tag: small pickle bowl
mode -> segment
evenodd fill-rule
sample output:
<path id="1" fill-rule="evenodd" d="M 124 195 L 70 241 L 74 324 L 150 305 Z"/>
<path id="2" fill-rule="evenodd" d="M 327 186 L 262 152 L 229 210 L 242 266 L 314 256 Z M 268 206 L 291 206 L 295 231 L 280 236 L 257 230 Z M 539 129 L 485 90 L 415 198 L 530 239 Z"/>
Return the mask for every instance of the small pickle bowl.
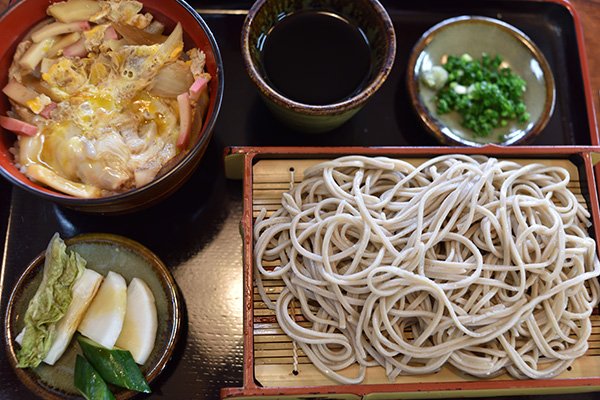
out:
<path id="1" fill-rule="evenodd" d="M 247 72 L 259 91 L 268 108 L 283 123 L 295 130 L 307 133 L 319 133 L 329 131 L 341 125 L 358 112 L 385 81 L 391 70 L 395 59 L 396 43 L 394 28 L 391 19 L 382 5 L 376 0 L 358 0 L 350 2 L 339 0 L 317 0 L 308 2 L 299 0 L 258 0 L 251 8 L 243 25 L 241 41 L 242 54 Z M 269 83 L 266 77 L 261 52 L 265 40 L 275 26 L 283 19 L 292 14 L 306 11 L 315 11 L 332 13 L 341 17 L 359 29 L 365 36 L 370 47 L 371 67 L 368 75 L 359 89 L 348 97 L 332 104 L 318 105 L 306 104 L 292 100 L 275 90 Z"/>
<path id="2" fill-rule="evenodd" d="M 51 201 L 63 206 L 83 212 L 107 214 L 123 214 L 147 208 L 163 200 L 175 192 L 192 175 L 206 151 L 220 109 L 224 88 L 223 65 L 219 49 L 212 33 L 204 21 L 194 9 L 183 0 L 143 0 L 143 11 L 151 13 L 157 20 L 164 24 L 168 32 L 173 30 L 177 22 L 181 22 L 185 49 L 196 47 L 202 50 L 206 55 L 205 70 L 212 76 L 208 86 L 209 100 L 205 117 L 199 130 L 192 130 L 189 143 L 186 148 L 166 164 L 152 181 L 145 185 L 122 193 L 96 198 L 79 198 L 61 193 L 30 179 L 19 169 L 11 152 L 15 141 L 15 134 L 0 128 L 0 174 L 14 185 L 44 200 Z M 8 83 L 8 72 L 18 44 L 33 27 L 48 17 L 46 10 L 54 0 L 22 0 L 12 5 L 0 17 L 0 29 L 3 33 L 3 39 L 0 43 L 0 89 Z M 0 115 L 6 115 L 10 105 L 5 95 L 0 93 Z"/>
<path id="3" fill-rule="evenodd" d="M 555 83 L 549 64 L 540 50 L 523 32 L 500 20 L 477 16 L 460 16 L 442 21 L 425 32 L 412 50 L 407 67 L 407 84 L 411 103 L 426 129 L 440 142 L 448 145 L 483 146 L 488 144 L 511 145 L 531 142 L 545 127 L 553 113 L 555 102 Z M 446 70 L 439 72 L 450 56 L 465 57 L 467 61 L 483 59 L 484 55 L 488 55 L 493 60 L 497 55 L 502 60 L 499 66 L 500 70 L 508 68 L 525 82 L 525 89 L 522 99 L 529 117 L 524 121 L 500 115 L 496 119 L 503 122 L 490 130 L 488 134 L 478 134 L 463 125 L 463 117 L 456 111 L 438 113 L 438 90 L 445 88 L 448 84 L 443 80 L 437 80 L 440 75 L 449 75 Z M 458 84 L 448 89 L 456 91 Z M 460 87 L 468 92 L 471 88 Z"/>
<path id="4" fill-rule="evenodd" d="M 75 251 L 86 260 L 86 268 L 93 270 L 105 276 L 111 271 L 118 273 L 128 282 L 137 277 L 147 284 L 153 295 L 157 312 L 157 332 L 154 346 L 145 364 L 139 367 L 148 384 L 154 381 L 165 368 L 173 355 L 181 333 L 183 305 L 175 280 L 166 266 L 154 253 L 139 243 L 121 236 L 102 233 L 90 233 L 76 236 L 64 241 L 69 251 Z M 6 358 L 16 375 L 26 387 L 42 399 L 50 400 L 73 399 L 82 399 L 81 394 L 74 384 L 74 373 L 76 358 L 82 352 L 76 338 L 79 333 L 75 333 L 64 353 L 53 365 L 42 363 L 34 368 L 19 368 L 17 354 L 20 348 L 16 341 L 17 335 L 24 329 L 26 311 L 42 280 L 44 273 L 45 251 L 37 256 L 25 269 L 10 293 L 4 318 L 4 330 Z M 116 400 L 124 400 L 137 396 L 137 392 L 115 387 L 111 387 Z"/>

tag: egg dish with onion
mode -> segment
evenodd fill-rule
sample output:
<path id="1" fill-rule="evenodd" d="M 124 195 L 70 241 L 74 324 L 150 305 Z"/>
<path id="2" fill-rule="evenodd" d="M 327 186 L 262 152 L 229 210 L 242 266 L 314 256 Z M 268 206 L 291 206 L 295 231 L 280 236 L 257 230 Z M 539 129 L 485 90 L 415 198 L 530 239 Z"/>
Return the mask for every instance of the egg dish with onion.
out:
<path id="1" fill-rule="evenodd" d="M 164 25 L 144 10 L 141 2 L 124 0 L 70 0 L 49 5 L 47 12 L 50 17 L 33 28 L 19 44 L 9 71 L 9 80 L 3 91 L 10 101 L 11 109 L 6 116 L 0 116 L 0 127 L 16 134 L 17 139 L 12 150 L 18 167 L 28 178 L 65 194 L 82 198 L 93 198 L 113 195 L 146 185 L 171 164 L 192 142 L 192 132 L 199 132 L 208 107 L 210 74 L 205 71 L 205 54 L 200 48 L 184 49 L 183 34 L 180 23 L 167 33 Z"/>

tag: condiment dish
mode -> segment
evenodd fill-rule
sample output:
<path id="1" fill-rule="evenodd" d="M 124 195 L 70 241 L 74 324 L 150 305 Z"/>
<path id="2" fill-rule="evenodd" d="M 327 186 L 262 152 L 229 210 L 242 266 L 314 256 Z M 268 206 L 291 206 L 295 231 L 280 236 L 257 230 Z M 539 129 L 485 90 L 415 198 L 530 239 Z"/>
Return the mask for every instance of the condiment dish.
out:
<path id="1" fill-rule="evenodd" d="M 87 262 L 86 268 L 94 270 L 105 277 L 110 270 L 122 275 L 128 283 L 135 277 L 142 279 L 150 288 L 154 296 L 158 318 L 158 329 L 154 348 L 145 364 L 140 369 L 149 383 L 156 378 L 166 365 L 173 353 L 180 334 L 182 315 L 182 302 L 174 279 L 162 261 L 146 247 L 132 240 L 112 234 L 82 234 L 65 241 L 69 250 L 78 252 Z M 80 353 L 76 338 L 72 339 L 65 353 L 52 367 L 43 363 L 34 369 L 21 369 L 16 367 L 17 361 L 16 354 L 18 346 L 15 342 L 15 336 L 23 329 L 25 310 L 41 282 L 45 256 L 44 251 L 28 265 L 13 289 L 8 302 L 4 329 L 7 358 L 20 380 L 33 392 L 45 399 L 81 398 L 73 382 L 73 373 L 76 355 Z M 114 392 L 116 399 L 126 399 L 134 396 L 136 392 L 120 389 Z"/>
<path id="2" fill-rule="evenodd" d="M 425 32 L 412 50 L 407 69 L 407 85 L 412 105 L 426 129 L 440 142 L 451 145 L 482 146 L 488 144 L 510 145 L 531 142 L 544 129 L 552 114 L 555 102 L 555 88 L 553 75 L 548 63 L 541 51 L 523 32 L 505 22 L 496 19 L 478 16 L 461 16 L 442 21 Z M 508 67 L 525 81 L 527 87 L 522 98 L 530 115 L 528 122 L 520 123 L 515 120 L 508 122 L 506 126 L 493 129 L 489 135 L 476 135 L 469 129 L 461 125 L 462 117 L 456 112 L 441 114 L 437 113 L 436 98 L 436 91 L 427 86 L 421 78 L 421 74 L 435 66 L 443 65 L 450 55 L 459 56 L 466 54 L 477 60 L 487 53 L 490 57 L 500 56 L 502 60 L 501 68 Z"/>

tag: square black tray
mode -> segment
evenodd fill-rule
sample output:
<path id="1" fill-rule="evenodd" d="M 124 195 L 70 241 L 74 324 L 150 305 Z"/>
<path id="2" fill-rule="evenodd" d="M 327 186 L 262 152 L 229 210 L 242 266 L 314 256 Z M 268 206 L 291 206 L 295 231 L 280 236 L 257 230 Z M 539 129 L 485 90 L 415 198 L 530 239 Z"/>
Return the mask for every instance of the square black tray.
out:
<path id="1" fill-rule="evenodd" d="M 404 1 L 396 0 L 382 0 L 393 21 L 397 38 L 397 52 L 394 66 L 386 82 L 361 111 L 345 125 L 329 133 L 317 136 L 301 134 L 291 131 L 273 118 L 263 104 L 245 71 L 240 50 L 239 31 L 245 15 L 219 14 L 226 10 L 219 9 L 219 2 L 207 2 L 215 4 L 211 15 L 204 14 L 219 43 L 225 63 L 225 101 L 223 111 L 228 117 L 220 119 L 217 131 L 229 144 L 258 146 L 297 145 L 425 146 L 438 144 L 423 128 L 413 110 L 406 89 L 406 66 L 410 52 L 419 38 L 427 29 L 446 18 L 462 15 L 481 15 L 500 19 L 520 29 L 536 43 L 548 60 L 556 80 L 556 106 L 552 117 L 545 129 L 532 144 L 537 145 L 573 145 L 586 146 L 598 143 L 598 135 L 593 116 L 593 108 L 588 83 L 587 64 L 578 20 L 561 1 L 485 0 L 458 1 L 438 0 Z M 250 2 L 229 3 L 228 7 L 246 8 Z M 225 19 L 227 24 L 220 23 Z"/>
<path id="2" fill-rule="evenodd" d="M 395 23 L 398 47 L 395 66 L 387 82 L 362 111 L 341 128 L 323 135 L 306 135 L 290 131 L 272 118 L 245 72 L 240 51 L 240 30 L 250 1 L 221 1 L 194 2 L 217 38 L 224 59 L 225 81 L 224 101 L 211 143 L 197 171 L 186 185 L 162 204 L 136 214 L 110 217 L 82 214 L 40 200 L 28 193 L 11 187 L 7 181 L 0 180 L 0 241 L 3 245 L 0 275 L 0 314 L 4 315 L 8 296 L 17 279 L 31 259 L 43 250 L 53 233 L 58 232 L 64 237 L 91 232 L 104 232 L 124 235 L 140 242 L 155 252 L 172 271 L 181 290 L 186 308 L 183 333 L 173 359 L 153 386 L 155 392 L 150 398 L 181 399 L 219 398 L 219 388 L 241 386 L 243 359 L 242 332 L 242 244 L 238 229 L 242 213 L 241 183 L 225 180 L 221 152 L 225 146 L 239 145 L 268 146 L 330 145 L 339 146 L 427 146 L 436 144 L 421 127 L 409 104 L 405 88 L 405 64 L 412 46 L 426 29 L 445 18 L 463 14 L 475 14 L 501 18 L 522 30 L 536 42 L 550 62 L 557 84 L 557 102 L 554 114 L 547 128 L 536 140 L 535 145 L 565 145 L 588 146 L 598 142 L 591 104 L 585 64 L 579 51 L 582 38 L 577 21 L 564 5 L 554 2 L 514 0 L 500 1 L 383 1 Z M 0 399 L 31 399 L 36 398 L 17 379 L 0 349 Z M 557 399 L 592 399 L 587 395 L 547 397 Z M 4 339 L 0 337 L 0 347 L 5 347 Z"/>

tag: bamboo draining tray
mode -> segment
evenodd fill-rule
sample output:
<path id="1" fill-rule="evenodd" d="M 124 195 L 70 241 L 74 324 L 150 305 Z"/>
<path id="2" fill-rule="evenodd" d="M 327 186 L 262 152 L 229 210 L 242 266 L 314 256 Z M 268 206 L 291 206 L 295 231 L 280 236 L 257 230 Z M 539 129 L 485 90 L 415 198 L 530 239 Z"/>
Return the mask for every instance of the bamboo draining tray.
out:
<path id="1" fill-rule="evenodd" d="M 317 370 L 299 348 L 297 348 L 297 369 L 294 363 L 294 343 L 279 328 L 273 312 L 264 305 L 252 282 L 252 241 L 251 232 L 253 220 L 264 207 L 268 215 L 279 208 L 282 193 L 290 188 L 291 183 L 301 181 L 306 168 L 323 160 L 347 154 L 384 155 L 401 159 L 417 164 L 434 155 L 456 153 L 485 154 L 499 158 L 513 159 L 521 163 L 537 162 L 552 165 L 559 165 L 568 169 L 571 175 L 570 189 L 576 193 L 579 201 L 591 211 L 596 237 L 598 233 L 599 212 L 596 188 L 592 173 L 592 156 L 588 153 L 578 153 L 576 149 L 562 148 L 544 149 L 544 156 L 538 148 L 494 148 L 488 149 L 415 148 L 398 150 L 391 149 L 337 148 L 270 149 L 252 148 L 232 150 L 243 157 L 245 172 L 244 197 L 246 202 L 244 215 L 245 273 L 245 387 L 238 389 L 226 389 L 221 392 L 224 397 L 251 397 L 259 395 L 278 397 L 285 395 L 294 397 L 303 396 L 334 398 L 422 398 L 460 396 L 494 396 L 506 394 L 580 392 L 600 389 L 600 314 L 592 317 L 593 329 L 588 352 L 573 364 L 570 370 L 551 380 L 516 380 L 505 374 L 490 380 L 484 380 L 465 375 L 449 365 L 435 374 L 398 377 L 395 382 L 389 383 L 383 367 L 368 368 L 365 381 L 360 385 L 340 385 Z M 281 280 L 264 280 L 270 298 L 275 300 L 283 286 Z M 302 315 L 294 308 L 295 319 L 303 321 Z M 356 370 L 355 366 L 345 370 L 351 377 Z"/>
<path id="2" fill-rule="evenodd" d="M 317 386 L 338 384 L 318 371 L 299 348 L 296 353 L 298 357 L 298 369 L 294 374 L 294 345 L 291 339 L 281 331 L 275 319 L 274 311 L 268 310 L 255 287 L 254 294 L 254 331 L 255 379 L 264 386 Z M 289 189 L 292 177 L 295 183 L 302 181 L 305 169 L 324 160 L 283 159 L 285 160 L 259 160 L 253 167 L 253 215 L 255 219 L 262 208 L 266 209 L 268 215 L 281 207 L 281 194 Z M 578 359 L 573 365 L 571 371 L 567 371 L 558 378 L 570 378 L 593 377 L 600 371 L 600 316 L 594 316 L 593 321 L 594 327 L 590 343 L 590 349 L 585 357 Z M 463 375 L 453 367 L 444 367 L 439 373 L 414 376 L 399 376 L 394 383 L 406 383 L 474 381 L 479 379 Z M 513 160 L 523 165 L 533 162 L 563 167 L 569 171 L 571 178 L 569 189 L 577 194 L 578 201 L 588 208 L 582 195 L 577 167 L 570 161 L 563 159 L 537 160 Z M 383 367 L 370 367 L 363 384 L 385 384 L 389 383 Z M 276 300 L 284 285 L 281 280 L 263 279 L 270 300 Z M 353 366 L 341 372 L 345 375 L 354 376 L 358 373 L 358 366 Z M 298 308 L 293 317 L 298 321 L 305 321 Z M 405 159 L 414 165 L 422 163 L 425 159 Z M 514 380 L 505 374 L 493 379 L 498 380 Z"/>

